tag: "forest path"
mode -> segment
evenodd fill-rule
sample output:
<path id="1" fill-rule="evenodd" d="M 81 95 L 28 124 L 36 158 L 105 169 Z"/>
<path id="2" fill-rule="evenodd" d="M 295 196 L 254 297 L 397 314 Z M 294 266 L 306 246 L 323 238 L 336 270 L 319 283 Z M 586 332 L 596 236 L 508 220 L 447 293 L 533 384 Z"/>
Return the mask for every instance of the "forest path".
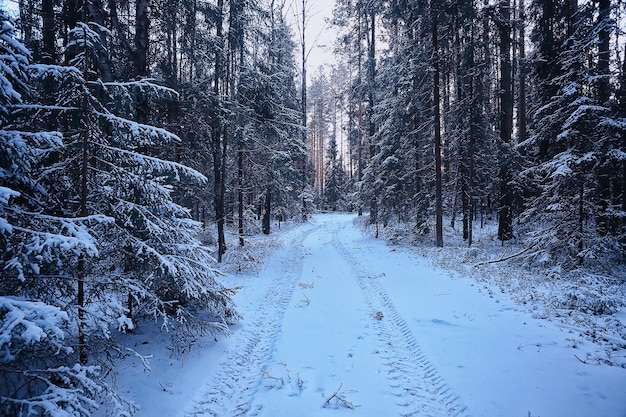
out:
<path id="1" fill-rule="evenodd" d="M 318 217 L 310 224 L 298 227 L 286 234 L 281 250 L 272 255 L 252 285 L 257 290 L 249 290 L 246 304 L 241 306 L 245 319 L 240 329 L 236 329 L 229 348 L 207 386 L 196 394 L 194 404 L 183 414 L 187 416 L 320 416 L 342 414 L 365 416 L 465 416 L 466 409 L 419 347 L 418 338 L 413 333 L 386 293 L 383 282 L 385 275 L 376 256 L 365 256 L 357 241 L 362 234 L 352 225 L 353 216 L 333 214 Z"/>

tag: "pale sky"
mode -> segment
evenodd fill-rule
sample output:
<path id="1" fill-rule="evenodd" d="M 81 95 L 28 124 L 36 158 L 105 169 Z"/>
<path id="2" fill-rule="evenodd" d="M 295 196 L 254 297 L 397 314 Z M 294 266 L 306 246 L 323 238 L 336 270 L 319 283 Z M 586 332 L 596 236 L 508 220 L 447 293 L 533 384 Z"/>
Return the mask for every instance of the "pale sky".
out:
<path id="1" fill-rule="evenodd" d="M 310 80 L 312 74 L 316 73 L 319 66 L 333 62 L 333 56 L 332 52 L 336 35 L 336 32 L 325 20 L 332 18 L 332 12 L 335 4 L 335 0 L 306 0 L 308 19 L 306 30 L 306 41 L 308 54 L 307 63 L 307 69 L 308 79 Z M 302 0 L 290 0 L 289 7 L 286 11 L 287 19 L 292 22 L 293 32 L 297 38 L 299 35 L 299 27 L 301 24 L 301 16 Z M 297 54 L 298 61 L 300 61 L 300 53 Z M 294 16 L 294 11 L 298 16 Z"/>

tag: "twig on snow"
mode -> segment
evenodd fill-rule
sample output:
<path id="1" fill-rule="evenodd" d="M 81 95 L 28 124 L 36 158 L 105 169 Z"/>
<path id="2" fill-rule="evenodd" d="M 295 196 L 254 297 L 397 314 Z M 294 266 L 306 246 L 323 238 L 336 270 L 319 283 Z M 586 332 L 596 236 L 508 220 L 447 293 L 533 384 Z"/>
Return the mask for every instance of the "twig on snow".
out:
<path id="1" fill-rule="evenodd" d="M 284 385 L 284 379 L 281 377 L 275 377 L 271 375 L 270 376 L 271 368 L 268 370 L 262 370 L 261 373 L 262 374 L 264 378 L 271 380 L 276 381 L 275 383 L 270 383 L 264 387 L 268 389 L 276 388 L 279 389 L 283 387 Z"/>
<path id="2" fill-rule="evenodd" d="M 344 397 L 347 392 L 355 392 L 352 390 L 346 391 L 348 390 L 341 391 L 343 384 L 340 384 L 339 388 L 327 399 L 323 405 L 323 409 L 330 405 L 333 400 L 337 400 L 335 402 L 349 409 L 355 409 L 357 406 L 350 402 Z"/>
<path id="3" fill-rule="evenodd" d="M 295 307 L 299 307 L 305 305 L 310 305 L 310 300 L 303 292 L 302 296 L 303 294 L 304 299 L 299 301 L 295 306 Z"/>
<path id="4" fill-rule="evenodd" d="M 580 362 L 584 364 L 588 364 L 588 362 L 587 361 L 582 359 L 575 354 L 574 353 L 574 357 L 580 361 Z"/>

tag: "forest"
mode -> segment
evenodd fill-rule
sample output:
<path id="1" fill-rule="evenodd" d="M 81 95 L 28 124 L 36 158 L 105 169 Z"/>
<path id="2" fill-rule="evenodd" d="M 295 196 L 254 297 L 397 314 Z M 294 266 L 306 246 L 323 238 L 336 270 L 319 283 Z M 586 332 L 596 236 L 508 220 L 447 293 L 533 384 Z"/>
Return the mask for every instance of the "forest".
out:
<path id="1" fill-rule="evenodd" d="M 231 300 L 236 290 L 220 283 L 220 266 L 234 245 L 245 246 L 249 236 L 271 233 L 282 222 L 306 222 L 318 211 L 354 211 L 365 217 L 376 238 L 387 230 L 400 230 L 414 244 L 445 248 L 444 229 L 457 226 L 467 247 L 474 245 L 474 229 L 497 221 L 497 239 L 503 247 L 514 241 L 525 249 L 515 257 L 527 268 L 558 268 L 559 280 L 594 272 L 618 277 L 626 260 L 626 46 L 624 30 L 625 3 L 607 0 L 336 0 L 329 26 L 337 32 L 334 64 L 311 69 L 306 61 L 315 43 L 309 27 L 314 0 L 10 0 L 0 12 L 0 415 L 89 416 L 98 403 L 107 403 L 122 417 L 134 411 L 107 378 L 121 357 L 142 355 L 119 344 L 113 334 L 131 332 L 139 320 L 156 320 L 182 350 L 199 334 L 223 334 L 241 318 Z"/>

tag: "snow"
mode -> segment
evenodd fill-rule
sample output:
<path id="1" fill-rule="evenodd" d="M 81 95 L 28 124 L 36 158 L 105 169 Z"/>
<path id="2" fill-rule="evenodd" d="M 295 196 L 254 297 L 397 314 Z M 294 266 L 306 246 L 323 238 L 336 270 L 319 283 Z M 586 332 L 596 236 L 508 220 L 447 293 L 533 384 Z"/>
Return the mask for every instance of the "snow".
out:
<path id="1" fill-rule="evenodd" d="M 325 416 L 352 415 L 376 417 L 398 415 L 437 416 L 626 416 L 625 369 L 585 360 L 587 352 L 603 348 L 580 336 L 580 328 L 555 320 L 541 319 L 530 307 L 514 303 L 514 295 L 502 291 L 500 287 L 434 265 L 434 261 L 417 253 L 413 248 L 393 247 L 363 234 L 353 225 L 354 215 L 330 214 L 314 216 L 312 222 L 280 231 L 275 238 L 262 236 L 251 245 L 274 247 L 278 238 L 281 248 L 272 252 L 259 269 L 223 275 L 222 282 L 229 287 L 243 286 L 234 298 L 244 318 L 225 339 L 203 338 L 180 358 L 170 355 L 175 349 L 167 335 L 144 323 L 126 341 L 142 361 L 129 359 L 115 380 L 120 392 L 141 407 L 138 416 Z M 151 371 L 141 364 L 149 354 Z M 620 310 L 614 318 L 624 320 L 625 312 Z M 613 335 L 623 345 L 623 338 Z"/>
<path id="2" fill-rule="evenodd" d="M 76 67 L 70 66 L 65 66 L 41 64 L 31 64 L 27 67 L 31 77 L 38 78 L 53 77 L 58 82 L 69 79 L 82 78 L 82 74 Z"/>
<path id="3" fill-rule="evenodd" d="M 561 176 L 566 177 L 570 176 L 573 172 L 569 165 L 573 162 L 574 157 L 569 150 L 556 156 L 552 161 L 547 164 L 548 168 L 554 170 L 550 176 L 551 178 L 555 178 Z"/>
<path id="4" fill-rule="evenodd" d="M 31 345 L 36 343 L 47 337 L 63 340 L 64 334 L 59 325 L 68 319 L 67 314 L 56 307 L 47 305 L 41 302 L 33 302 L 5 296 L 0 296 L 0 315 L 2 319 L 0 330 L 0 364 L 14 360 L 11 350 L 18 349 L 22 344 Z"/>
<path id="5" fill-rule="evenodd" d="M 11 197 L 15 197 L 20 195 L 20 193 L 16 191 L 6 187 L 0 186 L 0 204 L 7 205 Z"/>
<path id="6" fill-rule="evenodd" d="M 608 112 L 607 108 L 601 106 L 585 104 L 591 100 L 585 97 L 581 97 L 569 106 L 576 108 L 564 123 L 563 128 L 566 130 L 580 122 L 584 117 L 595 114 L 595 113 L 602 114 Z"/>

